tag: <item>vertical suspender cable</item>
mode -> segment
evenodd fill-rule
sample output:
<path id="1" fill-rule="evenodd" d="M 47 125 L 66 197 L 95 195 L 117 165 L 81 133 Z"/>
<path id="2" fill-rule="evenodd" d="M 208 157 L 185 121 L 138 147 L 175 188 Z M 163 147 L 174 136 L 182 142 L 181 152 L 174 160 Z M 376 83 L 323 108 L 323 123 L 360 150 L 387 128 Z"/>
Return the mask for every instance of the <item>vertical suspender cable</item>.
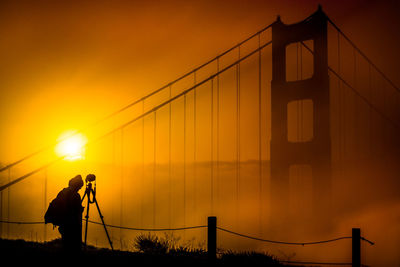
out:
<path id="1" fill-rule="evenodd" d="M 196 132 L 197 115 L 196 106 L 197 101 L 196 94 L 197 88 L 194 88 L 193 93 L 194 100 L 193 107 L 193 171 L 194 197 L 193 195 L 194 200 L 194 204 L 195 218 L 197 218 L 197 174 L 196 153 L 196 137 L 197 139 Z M 197 83 L 196 76 L 196 72 L 193 73 L 194 83 L 194 87 Z"/>
<path id="2" fill-rule="evenodd" d="M 386 123 L 384 123 L 383 129 L 384 131 L 383 136 L 384 136 L 383 140 L 384 150 L 387 154 L 390 150 L 389 151 L 390 143 L 389 145 L 390 140 L 390 136 L 389 133 L 390 129 L 389 125 Z M 387 116 L 389 117 L 391 116 L 390 107 L 390 101 L 388 104 L 388 91 L 386 85 L 385 80 L 381 79 L 381 80 L 383 84 L 382 86 L 384 94 L 384 103 L 383 108 L 386 112 Z M 388 161 L 385 162 L 388 164 Z"/>
<path id="3" fill-rule="evenodd" d="M 115 170 L 116 168 L 116 163 L 115 139 L 115 132 L 113 132 L 112 135 L 112 169 Z M 117 218 L 117 211 L 115 210 L 116 202 L 116 198 L 112 198 L 111 208 L 112 212 L 112 222 L 115 223 L 116 223 Z M 112 193 L 115 195 L 117 195 L 117 187 L 115 183 L 113 183 L 112 188 Z M 111 229 L 111 237 L 113 240 L 114 236 L 114 231 L 115 230 Z M 115 120 L 113 120 L 113 129 L 115 126 Z"/>
<path id="4" fill-rule="evenodd" d="M 123 198 L 124 178 L 124 166 L 123 157 L 124 137 L 124 130 L 125 129 L 121 128 L 121 134 L 120 139 L 121 137 L 120 144 L 120 160 L 121 164 L 120 169 L 120 225 L 124 225 L 123 220 Z M 123 233 L 121 228 L 120 230 L 120 240 L 121 250 L 123 250 Z"/>
<path id="5" fill-rule="evenodd" d="M 7 199 L 8 197 L 7 204 L 7 220 L 10 221 L 10 193 L 11 191 L 9 186 L 7 192 L 8 190 Z M 11 168 L 9 168 L 8 171 L 8 183 L 11 182 Z M 7 238 L 10 238 L 10 224 L 7 224 Z"/>
<path id="6" fill-rule="evenodd" d="M 144 116 L 142 119 L 142 175 L 140 183 L 140 189 L 141 187 L 140 194 L 140 224 L 142 228 L 143 226 L 143 218 L 144 210 L 143 206 L 144 202 L 144 193 L 143 195 L 144 190 L 145 172 L 145 120 L 144 122 L 145 118 Z M 144 114 L 144 110 L 145 102 L 143 99 L 142 104 L 142 114 Z"/>
<path id="7" fill-rule="evenodd" d="M 359 128 L 357 124 L 358 120 L 358 107 L 357 102 L 358 104 L 357 98 L 358 97 L 354 96 L 354 101 L 353 106 L 354 110 L 353 131 L 353 139 L 354 145 L 353 143 L 354 149 L 354 157 L 357 157 L 358 155 L 358 143 L 361 141 L 363 141 L 359 139 L 363 137 L 361 135 L 357 137 L 357 129 Z M 354 78 L 354 88 L 357 89 L 357 56 L 356 51 L 353 47 L 354 65 L 354 70 L 353 68 L 354 75 L 353 80 Z"/>
<path id="8" fill-rule="evenodd" d="M 213 101 L 214 95 L 214 81 L 215 80 L 211 79 L 211 112 L 210 125 L 211 123 L 210 132 L 210 181 L 210 194 L 211 210 L 211 214 L 214 214 L 214 187 L 213 185 L 214 173 L 213 167 L 214 169 L 213 153 L 214 139 L 213 141 L 214 135 L 213 136 L 214 126 L 214 117 L 213 119 L 214 113 L 214 109 L 213 105 L 214 105 Z"/>
<path id="9" fill-rule="evenodd" d="M 381 120 L 381 128 L 380 126 L 381 132 L 380 130 L 381 134 L 380 139 L 382 140 L 381 145 L 381 152 L 382 154 L 386 152 L 387 150 L 386 143 L 387 139 L 386 132 L 387 124 L 382 118 Z M 387 110 L 386 95 L 385 84 L 383 79 L 379 79 L 381 84 L 378 88 L 380 87 L 380 91 L 382 91 L 382 102 L 381 100 L 382 106 L 382 110 L 384 114 L 389 114 L 386 112 Z M 388 161 L 384 162 L 387 163 L 387 162 Z"/>
<path id="10" fill-rule="evenodd" d="M 238 225 L 239 211 L 239 197 L 240 175 L 240 62 L 238 62 L 236 66 L 236 94 L 237 92 L 236 101 L 236 133 L 237 137 L 236 152 L 236 220 Z M 240 61 L 240 45 L 238 48 L 238 55 Z"/>
<path id="11" fill-rule="evenodd" d="M 341 175 L 343 175 L 342 170 L 343 172 L 342 166 L 343 162 L 342 162 L 343 142 L 343 137 L 342 137 L 344 129 L 343 124 L 342 117 L 344 106 L 342 108 L 342 98 L 341 85 L 341 81 L 342 80 L 338 79 L 338 97 L 339 101 L 338 102 L 339 106 L 338 110 L 339 124 L 338 122 L 339 134 L 339 154 L 338 152 L 339 158 L 339 162 Z M 340 34 L 338 31 L 337 38 L 337 50 L 338 70 L 338 74 L 340 77 L 340 63 Z"/>
<path id="12" fill-rule="evenodd" d="M 258 57 L 258 109 L 259 107 L 258 114 L 259 119 L 258 124 L 259 131 L 258 133 L 259 145 L 258 149 L 259 177 L 259 212 L 258 217 L 259 215 L 259 233 L 261 236 L 263 227 L 262 226 L 262 213 L 263 209 L 262 196 L 262 156 L 262 121 L 261 117 L 262 113 L 262 103 L 261 99 L 262 87 L 262 53 L 260 48 L 261 46 L 261 34 L 259 34 L 258 37 L 258 46 L 259 50 Z"/>
<path id="13" fill-rule="evenodd" d="M 168 195 L 168 216 L 169 228 L 171 228 L 172 214 L 172 206 L 171 208 L 172 202 L 172 183 L 171 178 L 172 180 L 171 169 L 171 148 L 172 148 L 171 144 L 172 136 L 171 137 L 172 129 L 172 122 L 171 124 L 172 116 L 172 106 L 170 101 L 169 106 L 169 132 L 168 149 L 169 153 L 168 158 L 168 186 L 169 190 Z M 170 85 L 169 88 L 169 99 L 171 99 L 172 93 L 172 85 Z"/>
<path id="14" fill-rule="evenodd" d="M 296 106 L 297 110 L 297 124 L 296 122 L 297 129 L 296 138 L 297 142 L 302 142 L 302 111 L 302 104 L 303 100 L 299 99 Z M 296 56 L 297 60 L 296 64 L 297 80 L 302 80 L 303 77 L 302 74 L 303 59 L 302 54 L 302 47 L 301 43 L 297 42 L 296 51 Z M 300 167 L 296 167 L 296 174 L 297 176 L 294 183 L 295 185 L 299 185 L 299 184 L 304 182 L 302 179 L 302 171 Z M 289 180 L 290 178 L 290 172 L 289 174 Z M 289 186 L 290 184 L 290 179 L 289 181 Z"/>
<path id="15" fill-rule="evenodd" d="M 216 179 L 217 179 L 216 184 L 216 188 L 217 206 L 217 213 L 219 210 L 220 205 L 219 186 L 219 177 L 220 173 L 219 164 L 219 75 L 217 75 L 217 96 L 216 103 L 217 101 L 216 114 L 216 158 L 217 172 Z M 219 71 L 219 56 L 217 59 L 217 74 Z"/>
<path id="16" fill-rule="evenodd" d="M 296 115 L 297 119 L 296 126 L 296 141 L 299 142 L 300 140 L 300 104 L 301 100 L 298 100 L 296 104 Z M 298 67 L 302 64 L 298 62 L 300 61 L 301 62 L 301 60 L 299 56 L 299 49 L 301 49 L 301 45 L 299 48 L 299 43 L 296 43 L 296 80 L 302 79 L 301 78 L 301 73 L 299 78 L 299 74 L 301 71 L 301 67 Z M 298 172 L 297 174 L 299 174 Z M 300 53 L 301 55 L 301 52 Z"/>
<path id="17" fill-rule="evenodd" d="M 342 134 L 341 147 L 341 156 L 345 158 L 346 152 L 346 140 L 347 130 L 345 118 L 347 110 L 346 109 L 345 88 L 341 83 L 341 81 L 339 78 L 339 84 L 340 102 L 344 106 L 340 108 L 341 112 L 341 119 L 342 131 L 341 136 Z M 338 73 L 340 77 L 341 67 L 341 57 L 340 52 L 341 54 L 340 38 L 340 34 L 338 31 Z M 342 171 L 344 171 L 343 168 Z"/>
<path id="18" fill-rule="evenodd" d="M 154 111 L 154 125 L 153 130 L 154 128 L 153 139 L 154 139 L 153 142 L 153 227 L 156 227 L 156 133 L 157 129 L 156 125 L 157 121 L 157 111 Z"/>
<path id="19" fill-rule="evenodd" d="M 187 97 L 185 93 L 184 98 L 184 109 L 183 116 L 184 114 L 183 123 L 183 132 L 184 130 L 183 137 L 183 222 L 184 228 L 186 225 L 186 107 Z M 185 230 L 184 233 L 185 235 Z"/>
<path id="20" fill-rule="evenodd" d="M 371 107 L 368 107 L 369 113 L 369 141 L 368 139 L 369 146 L 369 154 L 372 155 L 372 145 L 373 127 L 372 111 Z M 368 73 L 369 79 L 369 89 L 368 87 L 369 93 L 369 100 L 372 104 L 372 79 L 371 66 L 369 63 L 369 71 L 368 69 L 369 75 Z"/>
<path id="21" fill-rule="evenodd" d="M 302 78 L 302 57 L 301 52 L 302 52 L 300 43 L 298 41 L 296 44 L 296 80 L 301 80 Z M 300 142 L 301 140 L 300 134 L 301 128 L 301 104 L 302 100 L 300 98 L 296 103 L 296 137 L 295 135 L 296 142 Z M 295 169 L 296 173 L 296 177 L 295 184 L 298 182 L 301 174 L 300 172 L 300 168 Z M 290 171 L 289 173 L 289 187 L 290 187 L 292 180 L 291 182 Z"/>
<path id="22" fill-rule="evenodd" d="M 300 110 L 299 123 L 300 127 L 299 136 L 299 141 L 303 141 L 303 130 L 304 132 L 303 125 L 304 127 L 303 118 L 303 100 L 301 100 L 299 101 L 300 105 Z M 302 44 L 301 46 L 299 42 L 300 56 L 300 80 L 304 79 L 303 78 L 303 55 Z"/>
<path id="23" fill-rule="evenodd" d="M 44 204 L 44 215 L 47 209 L 47 193 L 48 175 L 48 168 L 45 168 L 44 171 Z M 44 224 L 43 241 L 46 242 L 47 238 L 47 233 L 46 224 Z"/>
<path id="24" fill-rule="evenodd" d="M 299 115 L 299 119 L 298 123 L 299 127 L 299 136 L 298 140 L 301 142 L 305 141 L 304 140 L 304 117 L 303 110 L 303 100 L 302 98 L 299 102 L 299 108 L 300 106 Z M 300 80 L 303 80 L 303 49 L 301 44 L 299 42 L 300 62 L 299 60 L 300 68 Z M 303 175 L 303 169 L 299 167 L 298 168 L 298 179 L 302 182 L 300 183 L 305 183 Z"/>

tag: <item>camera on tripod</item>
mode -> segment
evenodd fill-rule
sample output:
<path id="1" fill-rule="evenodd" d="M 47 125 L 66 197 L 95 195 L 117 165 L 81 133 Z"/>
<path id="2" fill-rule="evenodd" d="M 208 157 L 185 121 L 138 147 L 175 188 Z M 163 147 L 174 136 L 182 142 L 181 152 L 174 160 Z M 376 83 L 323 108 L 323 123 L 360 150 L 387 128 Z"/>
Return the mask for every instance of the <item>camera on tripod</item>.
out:
<path id="1" fill-rule="evenodd" d="M 85 182 L 87 183 L 92 182 L 96 180 L 96 176 L 93 174 L 88 174 L 86 177 Z"/>
<path id="2" fill-rule="evenodd" d="M 101 213 L 96 197 L 96 176 L 93 174 L 88 174 L 85 179 L 86 185 L 86 189 L 81 201 L 82 203 L 84 200 L 86 196 L 87 198 L 86 214 L 85 219 L 86 219 L 85 230 L 85 239 L 84 243 L 86 249 L 87 239 L 87 234 L 89 218 L 89 210 L 90 204 L 91 204 L 95 203 L 101 220 L 108 239 L 110 245 L 112 250 L 113 250 L 113 245 L 107 230 L 106 225 L 104 222 L 103 216 Z M 92 183 L 92 182 L 94 182 L 94 188 Z"/>

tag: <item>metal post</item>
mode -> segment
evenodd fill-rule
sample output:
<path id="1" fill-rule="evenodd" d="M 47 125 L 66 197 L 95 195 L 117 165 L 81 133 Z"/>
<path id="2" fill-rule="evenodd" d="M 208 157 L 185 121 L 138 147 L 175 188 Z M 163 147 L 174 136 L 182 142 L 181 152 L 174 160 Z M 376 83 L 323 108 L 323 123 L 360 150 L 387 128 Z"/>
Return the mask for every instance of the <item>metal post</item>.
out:
<path id="1" fill-rule="evenodd" d="M 361 233 L 360 228 L 353 228 L 352 231 L 352 267 L 360 267 L 361 265 Z"/>
<path id="2" fill-rule="evenodd" d="M 217 218 L 213 216 L 209 217 L 208 218 L 208 248 L 208 256 L 210 260 L 215 260 L 216 258 L 217 239 L 216 232 L 217 222 Z"/>

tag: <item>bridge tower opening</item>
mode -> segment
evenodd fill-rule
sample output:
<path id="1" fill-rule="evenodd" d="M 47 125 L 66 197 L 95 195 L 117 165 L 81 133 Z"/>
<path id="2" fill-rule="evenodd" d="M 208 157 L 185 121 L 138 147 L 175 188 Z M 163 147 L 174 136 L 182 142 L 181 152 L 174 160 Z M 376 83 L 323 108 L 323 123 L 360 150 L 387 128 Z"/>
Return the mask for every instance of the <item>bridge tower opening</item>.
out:
<path id="1" fill-rule="evenodd" d="M 330 99 L 328 69 L 327 30 L 327 18 L 320 7 L 315 13 L 303 21 L 290 25 L 283 24 L 279 17 L 272 27 L 272 70 L 271 93 L 271 198 L 271 222 L 272 230 L 277 223 L 282 226 L 292 224 L 295 219 L 289 212 L 290 186 L 291 167 L 295 166 L 304 165 L 311 170 L 311 185 L 312 191 L 309 196 L 312 204 L 309 208 L 312 214 L 310 220 L 319 217 L 326 217 L 326 212 L 330 210 L 331 202 L 331 148 L 330 125 Z M 288 79 L 287 72 L 287 46 L 296 43 L 303 44 L 307 41 L 313 42 L 313 72 L 311 76 L 305 79 Z M 307 102 L 311 108 L 311 119 L 308 124 L 312 128 L 310 138 L 301 138 L 294 140 L 289 132 L 291 127 L 288 123 L 294 121 L 290 117 L 290 106 L 296 102 Z"/>

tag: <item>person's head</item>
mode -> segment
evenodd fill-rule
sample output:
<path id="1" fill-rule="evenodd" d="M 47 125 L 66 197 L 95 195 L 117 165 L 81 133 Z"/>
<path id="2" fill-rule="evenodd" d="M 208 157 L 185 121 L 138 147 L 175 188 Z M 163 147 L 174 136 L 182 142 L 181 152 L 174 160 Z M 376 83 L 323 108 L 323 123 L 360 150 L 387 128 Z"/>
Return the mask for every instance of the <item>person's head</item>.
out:
<path id="1" fill-rule="evenodd" d="M 83 185 L 84 184 L 82 179 L 81 175 L 78 175 L 74 177 L 75 178 L 70 179 L 69 183 L 69 187 L 75 191 L 79 191 L 80 187 L 81 189 Z"/>

